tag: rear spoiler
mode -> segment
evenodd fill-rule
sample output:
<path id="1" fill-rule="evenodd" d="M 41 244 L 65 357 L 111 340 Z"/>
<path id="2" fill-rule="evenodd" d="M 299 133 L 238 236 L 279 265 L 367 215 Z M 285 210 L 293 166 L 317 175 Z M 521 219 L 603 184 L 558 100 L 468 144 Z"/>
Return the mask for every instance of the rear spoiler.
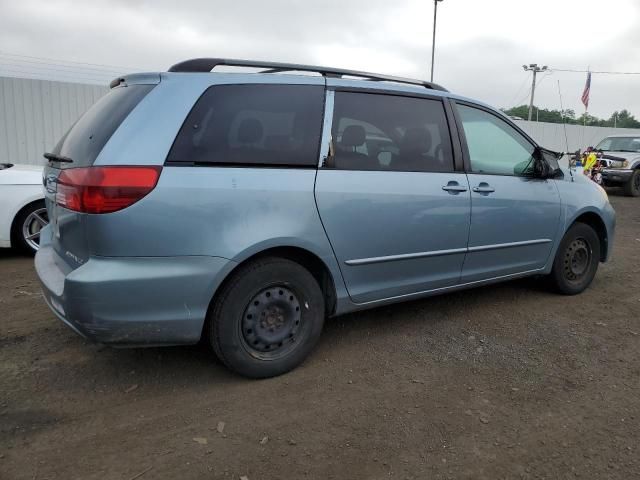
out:
<path id="1" fill-rule="evenodd" d="M 124 86 L 136 84 L 159 84 L 161 80 L 161 77 L 159 73 L 136 73 L 134 74 L 130 74 L 115 78 L 110 82 L 109 87 L 112 89 L 120 86 Z"/>

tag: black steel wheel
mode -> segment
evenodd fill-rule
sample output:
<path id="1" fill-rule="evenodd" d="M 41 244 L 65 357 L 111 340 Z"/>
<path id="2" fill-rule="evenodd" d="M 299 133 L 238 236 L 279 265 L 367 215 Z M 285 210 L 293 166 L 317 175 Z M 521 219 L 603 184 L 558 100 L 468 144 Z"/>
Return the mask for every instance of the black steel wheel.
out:
<path id="1" fill-rule="evenodd" d="M 302 318 L 299 300 L 295 292 L 286 286 L 282 284 L 269 287 L 261 291 L 250 300 L 244 312 L 241 325 L 243 345 L 249 353 L 261 359 L 276 359 L 285 356 L 296 347 L 296 341 L 300 336 L 304 336 L 306 324 L 301 324 Z"/>
<path id="2" fill-rule="evenodd" d="M 596 274 L 600 257 L 600 242 L 597 234 L 591 226 L 581 223 L 576 223 L 568 230 L 560 244 L 555 258 L 551 277 L 557 290 L 564 294 L 571 295 L 581 293 L 589 286 Z"/>
<path id="3" fill-rule="evenodd" d="M 592 260 L 593 253 L 587 241 L 583 238 L 575 238 L 568 246 L 565 250 L 564 257 L 564 275 L 568 282 L 580 282 L 588 271 Z"/>
<path id="4" fill-rule="evenodd" d="M 324 297 L 316 280 L 304 267 L 290 260 L 279 258 L 264 258 L 252 262 L 239 268 L 223 286 L 215 301 L 208 318 L 209 328 L 209 340 L 216 354 L 227 367 L 240 374 L 252 378 L 262 378 L 275 376 L 293 369 L 306 358 L 319 338 L 324 320 Z"/>

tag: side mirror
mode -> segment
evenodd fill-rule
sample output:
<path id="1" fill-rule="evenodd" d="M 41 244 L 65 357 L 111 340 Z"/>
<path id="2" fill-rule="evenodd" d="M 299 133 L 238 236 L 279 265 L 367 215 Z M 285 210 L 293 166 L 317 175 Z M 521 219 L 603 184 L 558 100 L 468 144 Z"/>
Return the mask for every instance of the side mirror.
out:
<path id="1" fill-rule="evenodd" d="M 563 154 L 545 149 L 541 147 L 537 147 L 533 157 L 535 158 L 534 165 L 534 175 L 538 178 L 555 178 L 563 175 L 559 164 L 559 160 Z"/>
<path id="2" fill-rule="evenodd" d="M 538 147 L 537 146 L 530 159 L 519 163 L 514 166 L 514 175 L 523 177 L 543 179 L 560 177 L 562 171 L 559 166 L 558 159 L 560 154 Z"/>
<path id="3" fill-rule="evenodd" d="M 541 154 L 540 156 L 534 159 L 533 168 L 533 177 L 542 179 L 551 178 L 551 168 L 545 159 Z"/>

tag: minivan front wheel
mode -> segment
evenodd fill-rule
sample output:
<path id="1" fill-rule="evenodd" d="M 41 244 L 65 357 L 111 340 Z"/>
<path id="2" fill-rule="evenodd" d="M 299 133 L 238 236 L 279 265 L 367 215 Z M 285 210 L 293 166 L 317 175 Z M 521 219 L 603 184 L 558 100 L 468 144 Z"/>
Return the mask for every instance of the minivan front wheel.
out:
<path id="1" fill-rule="evenodd" d="M 576 223 L 567 231 L 558 248 L 550 277 L 554 285 L 559 292 L 568 295 L 574 295 L 582 292 L 589 286 L 596 274 L 600 258 L 600 243 L 597 233 L 588 225 L 581 223 Z"/>
<path id="2" fill-rule="evenodd" d="M 282 374 L 298 366 L 309 354 L 319 338 L 324 322 L 324 301 L 322 292 L 316 280 L 304 267 L 287 259 L 272 257 L 253 261 L 234 272 L 219 293 L 208 318 L 210 342 L 217 356 L 230 369 L 244 376 L 252 378 L 265 378 Z"/>

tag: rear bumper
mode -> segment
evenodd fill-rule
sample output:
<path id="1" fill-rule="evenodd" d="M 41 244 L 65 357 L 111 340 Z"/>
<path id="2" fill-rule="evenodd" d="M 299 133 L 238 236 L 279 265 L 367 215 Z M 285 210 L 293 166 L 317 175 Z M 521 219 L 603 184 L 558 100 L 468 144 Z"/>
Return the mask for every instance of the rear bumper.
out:
<path id="1" fill-rule="evenodd" d="M 629 169 L 617 169 L 610 168 L 602 170 L 602 175 L 603 179 L 606 183 L 613 184 L 623 184 L 627 182 L 631 177 L 634 171 L 635 170 Z"/>
<path id="2" fill-rule="evenodd" d="M 61 320 L 79 334 L 91 340 L 106 344 L 126 346 L 143 346 L 189 344 L 196 343 L 200 338 L 209 303 L 218 285 L 235 264 L 227 259 L 216 257 L 92 257 L 82 266 L 67 273 L 64 263 L 49 245 L 43 245 L 35 257 L 35 266 L 47 304 Z"/>

